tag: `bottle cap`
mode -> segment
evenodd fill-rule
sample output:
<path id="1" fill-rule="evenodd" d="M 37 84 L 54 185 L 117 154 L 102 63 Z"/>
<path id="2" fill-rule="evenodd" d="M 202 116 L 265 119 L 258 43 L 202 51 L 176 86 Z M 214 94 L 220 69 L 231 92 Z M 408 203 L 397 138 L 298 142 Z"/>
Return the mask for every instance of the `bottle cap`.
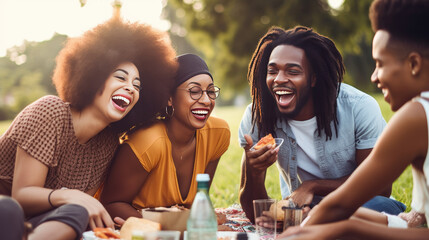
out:
<path id="1" fill-rule="evenodd" d="M 210 181 L 210 177 L 209 174 L 197 174 L 196 178 L 197 182 L 208 182 Z"/>

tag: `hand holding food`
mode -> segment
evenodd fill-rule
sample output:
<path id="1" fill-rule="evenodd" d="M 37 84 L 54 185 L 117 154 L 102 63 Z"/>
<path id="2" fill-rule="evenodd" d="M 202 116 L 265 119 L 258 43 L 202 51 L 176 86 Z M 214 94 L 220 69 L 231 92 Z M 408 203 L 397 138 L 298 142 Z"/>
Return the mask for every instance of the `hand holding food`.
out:
<path id="1" fill-rule="evenodd" d="M 267 135 L 260 139 L 257 144 L 253 147 L 256 151 L 257 150 L 267 145 L 270 145 L 274 147 L 276 146 L 275 140 L 272 136 L 271 133 Z"/>

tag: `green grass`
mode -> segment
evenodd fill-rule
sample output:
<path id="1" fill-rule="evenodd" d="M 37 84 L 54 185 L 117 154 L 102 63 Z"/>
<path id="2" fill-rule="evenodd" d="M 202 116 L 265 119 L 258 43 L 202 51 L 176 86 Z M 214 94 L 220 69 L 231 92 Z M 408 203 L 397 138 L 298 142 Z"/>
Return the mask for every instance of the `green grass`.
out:
<path id="1" fill-rule="evenodd" d="M 11 123 L 13 121 L 9 120 L 5 120 L 7 121 L 0 121 L 0 135 L 4 133 L 7 129 Z"/>
<path id="2" fill-rule="evenodd" d="M 216 172 L 212 186 L 210 190 L 211 199 L 215 207 L 226 207 L 235 203 L 239 203 L 238 198 L 240 179 L 240 170 L 242 154 L 243 152 L 238 143 L 238 129 L 241 118 L 246 107 L 216 107 L 213 114 L 226 120 L 230 126 L 231 134 L 231 142 L 228 149 L 221 159 Z M 411 201 L 412 185 L 412 178 L 410 166 L 393 184 L 392 195 L 398 200 L 406 204 L 408 211 Z M 279 181 L 278 172 L 275 166 L 271 166 L 268 170 L 266 181 L 267 193 L 273 198 L 280 199 L 281 197 L 279 186 Z M 381 95 L 375 95 L 376 100 L 379 102 L 384 118 L 388 121 L 393 114 L 388 104 L 383 99 Z M 0 135 L 4 132 L 12 121 L 0 121 Z"/>

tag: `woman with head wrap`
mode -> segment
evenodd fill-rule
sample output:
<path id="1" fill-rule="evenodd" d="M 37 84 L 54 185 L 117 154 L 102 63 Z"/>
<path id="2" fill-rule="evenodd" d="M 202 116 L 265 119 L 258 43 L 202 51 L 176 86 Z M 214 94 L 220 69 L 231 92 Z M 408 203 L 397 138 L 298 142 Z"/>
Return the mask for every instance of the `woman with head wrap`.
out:
<path id="1" fill-rule="evenodd" d="M 212 180 L 221 155 L 227 150 L 230 140 L 230 132 L 227 123 L 223 120 L 210 115 L 215 105 L 215 100 L 219 94 L 219 88 L 214 85 L 213 78 L 207 67 L 206 63 L 198 56 L 191 54 L 185 54 L 177 57 L 179 64 L 179 69 L 176 75 L 174 88 L 165 111 L 165 119 L 160 120 L 148 127 L 142 127 L 125 137 L 124 142 L 118 151 L 115 160 L 101 196 L 101 200 L 110 214 L 112 218 L 119 217 L 126 219 L 131 216 L 138 217 L 142 216 L 137 210 L 149 207 L 166 207 L 178 204 L 187 207 L 191 206 L 197 190 L 196 175 L 200 173 L 208 173 Z M 134 109 L 138 112 L 138 106 Z"/>

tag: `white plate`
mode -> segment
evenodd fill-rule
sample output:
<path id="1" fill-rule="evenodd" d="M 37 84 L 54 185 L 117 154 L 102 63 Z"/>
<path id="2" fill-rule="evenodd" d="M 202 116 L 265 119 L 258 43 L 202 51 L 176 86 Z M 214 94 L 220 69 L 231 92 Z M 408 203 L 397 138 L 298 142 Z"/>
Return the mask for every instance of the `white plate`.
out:
<path id="1" fill-rule="evenodd" d="M 282 144 L 283 144 L 284 140 L 283 138 L 274 138 L 276 145 L 275 149 L 279 148 Z M 255 147 L 257 143 L 255 143 L 250 150 L 254 150 L 254 146 Z"/>
<path id="2" fill-rule="evenodd" d="M 83 240 L 96 240 L 97 238 L 94 233 L 93 231 L 87 231 L 83 233 Z"/>
<path id="3" fill-rule="evenodd" d="M 83 233 L 83 240 L 101 240 L 101 239 L 96 237 L 93 231 L 87 231 Z M 115 232 L 119 234 L 119 231 L 117 231 Z"/>

